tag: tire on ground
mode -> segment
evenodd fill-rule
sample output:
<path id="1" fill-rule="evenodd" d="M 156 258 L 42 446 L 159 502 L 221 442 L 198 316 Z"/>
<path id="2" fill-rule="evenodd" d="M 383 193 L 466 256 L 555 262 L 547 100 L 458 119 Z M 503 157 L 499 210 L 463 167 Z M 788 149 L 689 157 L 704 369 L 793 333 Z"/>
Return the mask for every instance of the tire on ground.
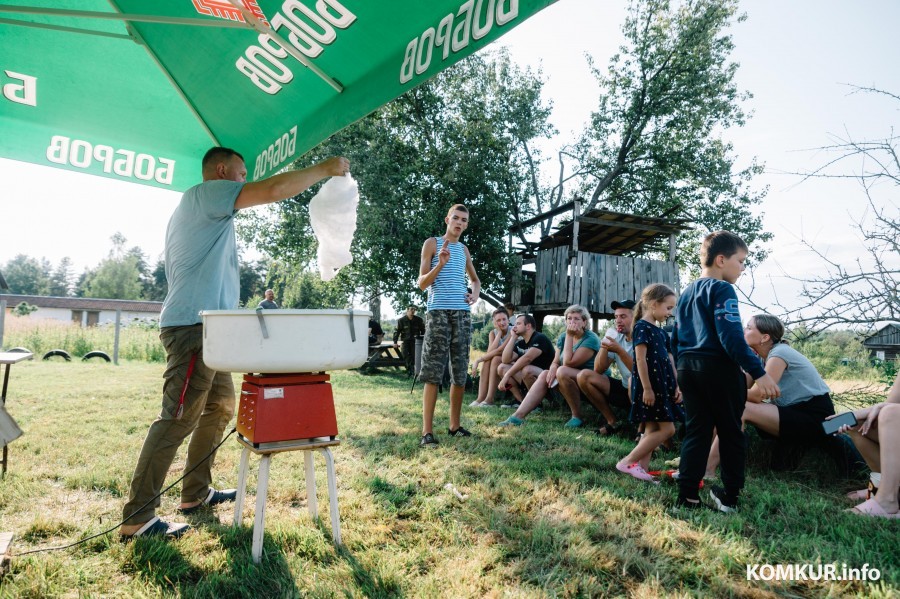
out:
<path id="1" fill-rule="evenodd" d="M 52 357 L 58 356 L 63 357 L 65 361 L 70 362 L 71 358 L 70 354 L 66 351 L 62 349 L 54 349 L 49 351 L 44 354 L 42 360 L 47 360 Z"/>
<path id="2" fill-rule="evenodd" d="M 110 356 L 105 352 L 98 350 L 94 350 L 89 352 L 82 357 L 82 361 L 87 361 L 93 358 L 100 358 L 107 362 L 111 362 Z"/>

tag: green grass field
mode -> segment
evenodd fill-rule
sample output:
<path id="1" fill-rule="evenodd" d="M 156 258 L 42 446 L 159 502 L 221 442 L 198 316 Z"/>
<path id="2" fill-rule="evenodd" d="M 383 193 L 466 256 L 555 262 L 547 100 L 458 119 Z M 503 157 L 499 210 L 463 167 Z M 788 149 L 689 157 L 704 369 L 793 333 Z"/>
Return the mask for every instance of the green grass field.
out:
<path id="1" fill-rule="evenodd" d="M 330 541 L 324 466 L 317 457 L 320 522 L 308 519 L 302 455 L 280 453 L 272 462 L 263 561 L 254 566 L 250 554 L 255 473 L 251 478 L 242 528 L 231 527 L 232 510 L 227 505 L 190 519 L 197 529 L 174 543 L 146 539 L 123 545 L 114 534 L 62 551 L 13 557 L 9 573 L 0 582 L 0 597 L 364 597 L 843 596 L 893 597 L 900 593 L 900 521 L 871 520 L 843 513 L 850 505 L 842 495 L 861 483 L 838 479 L 819 454 L 808 455 L 799 472 L 769 474 L 762 456 L 753 454 L 741 512 L 735 514 L 674 512 L 675 485 L 652 486 L 617 473 L 612 466 L 631 446 L 626 439 L 598 439 L 588 430 L 563 430 L 567 414 L 551 410 L 530 417 L 526 426 L 511 431 L 494 426 L 508 411 L 464 409 L 463 423 L 477 435 L 466 440 L 446 437 L 447 395 L 439 401 L 436 423 L 441 447 L 419 450 L 421 386 L 410 395 L 410 383 L 403 375 L 340 373 L 332 375 L 342 444 L 335 451 L 344 546 L 336 549 Z M 143 435 L 159 407 L 162 364 L 35 362 L 13 366 L 8 407 L 27 435 L 11 444 L 9 473 L 0 483 L 0 531 L 15 532 L 12 553 L 66 544 L 116 525 Z M 748 564 L 807 564 L 879 568 L 882 579 L 876 582 L 747 581 Z M 240 447 L 230 438 L 220 450 L 213 477 L 220 488 L 235 485 Z M 161 517 L 173 518 L 178 500 L 177 487 L 163 497 Z M 170 471 L 170 482 L 181 474 L 183 449 Z M 449 482 L 468 498 L 461 500 L 444 486 Z"/>

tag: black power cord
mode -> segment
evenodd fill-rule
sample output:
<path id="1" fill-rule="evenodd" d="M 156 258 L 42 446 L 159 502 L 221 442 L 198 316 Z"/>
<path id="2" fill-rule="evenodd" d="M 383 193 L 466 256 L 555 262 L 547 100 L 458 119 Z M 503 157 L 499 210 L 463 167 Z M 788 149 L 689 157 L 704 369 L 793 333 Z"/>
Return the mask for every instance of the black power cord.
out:
<path id="1" fill-rule="evenodd" d="M 225 441 L 237 431 L 234 427 L 208 454 L 193 467 L 151 499 L 136 510 L 119 523 L 108 529 L 101 532 L 72 543 L 62 546 L 37 549 L 11 555 L 10 557 L 19 557 L 31 554 L 62 550 L 77 546 L 99 537 L 106 535 L 120 527 L 130 518 L 141 511 L 181 481 L 189 474 L 210 458 Z"/>

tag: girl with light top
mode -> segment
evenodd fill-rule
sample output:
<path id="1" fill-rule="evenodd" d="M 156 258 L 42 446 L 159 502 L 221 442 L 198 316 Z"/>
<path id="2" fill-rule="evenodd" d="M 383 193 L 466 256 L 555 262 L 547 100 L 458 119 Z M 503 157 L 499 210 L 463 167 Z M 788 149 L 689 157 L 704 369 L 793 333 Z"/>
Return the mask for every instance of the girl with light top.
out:
<path id="1" fill-rule="evenodd" d="M 511 333 L 508 313 L 505 308 L 497 308 L 492 315 L 492 320 L 494 328 L 489 334 L 488 347 L 486 353 L 476 359 L 472 365 L 472 375 L 475 376 L 478 372 L 480 367 L 479 389 L 477 399 L 471 403 L 469 407 L 495 407 L 494 400 L 500 378 L 498 368 L 502 361 L 502 353 L 504 345 Z"/>

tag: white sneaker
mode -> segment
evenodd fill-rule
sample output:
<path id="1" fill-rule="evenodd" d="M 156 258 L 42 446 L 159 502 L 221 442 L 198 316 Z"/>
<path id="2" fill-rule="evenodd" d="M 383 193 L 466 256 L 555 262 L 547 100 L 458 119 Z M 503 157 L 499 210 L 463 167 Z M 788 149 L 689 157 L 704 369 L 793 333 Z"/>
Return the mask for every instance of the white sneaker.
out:
<path id="1" fill-rule="evenodd" d="M 469 404 L 469 407 L 481 407 L 482 404 L 477 399 Z"/>

